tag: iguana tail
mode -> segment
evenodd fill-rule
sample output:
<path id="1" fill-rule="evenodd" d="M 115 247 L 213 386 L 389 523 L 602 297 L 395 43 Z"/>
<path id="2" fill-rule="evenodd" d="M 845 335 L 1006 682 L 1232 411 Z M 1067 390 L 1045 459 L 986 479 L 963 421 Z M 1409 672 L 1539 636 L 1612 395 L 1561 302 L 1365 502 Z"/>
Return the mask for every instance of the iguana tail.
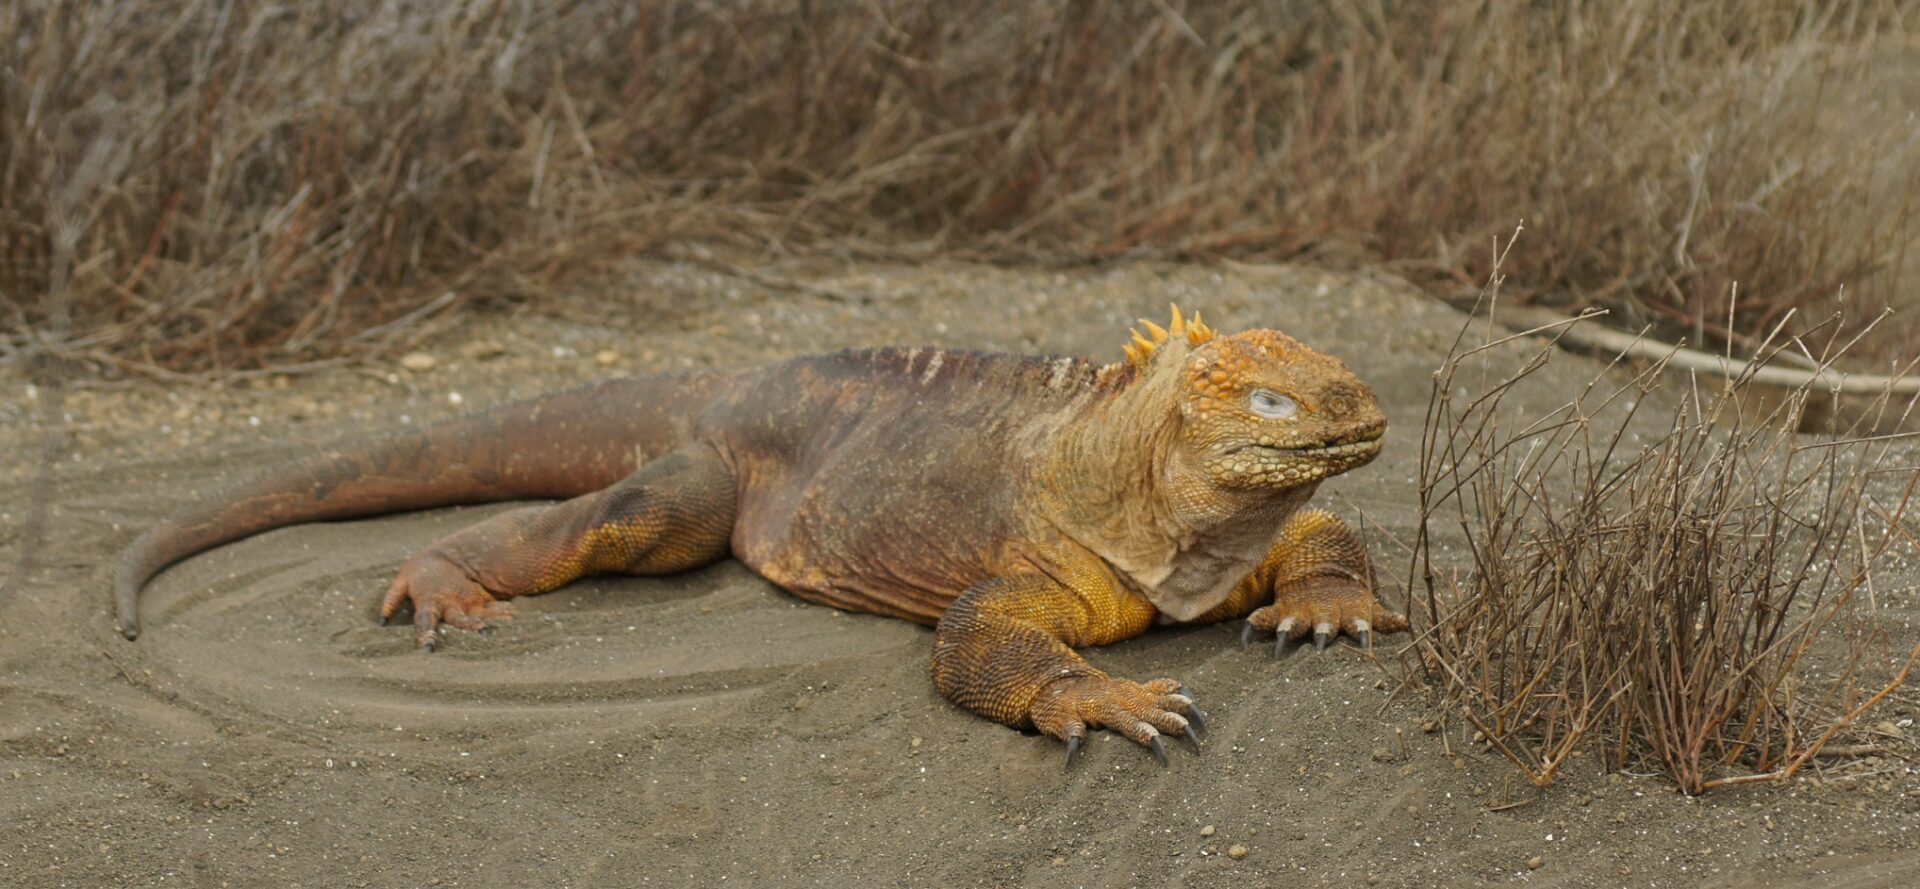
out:
<path id="1" fill-rule="evenodd" d="M 713 378 L 702 375 L 621 380 L 513 404 L 419 429 L 411 429 L 321 452 L 269 469 L 252 480 L 228 488 L 159 522 L 131 544 L 118 560 L 114 582 L 119 629 L 129 640 L 138 636 L 138 595 L 146 582 L 172 563 L 219 545 L 282 526 L 459 504 L 521 499 L 567 498 L 609 486 L 632 471 L 642 459 L 668 451 L 689 436 Z"/>

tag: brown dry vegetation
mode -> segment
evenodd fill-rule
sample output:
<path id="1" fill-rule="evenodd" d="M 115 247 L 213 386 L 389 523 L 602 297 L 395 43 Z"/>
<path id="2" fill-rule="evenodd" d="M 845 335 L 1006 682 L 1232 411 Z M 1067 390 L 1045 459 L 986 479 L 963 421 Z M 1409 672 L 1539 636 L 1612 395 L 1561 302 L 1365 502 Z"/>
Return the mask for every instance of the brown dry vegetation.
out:
<path id="1" fill-rule="evenodd" d="M 1885 303 L 1910 241 L 1920 153 L 1911 119 L 1836 132 L 1833 109 L 1870 102 L 1886 79 L 1882 59 L 1914 48 L 1916 12 L 1897 1 L 1559 4 L 1461 0 L 1433 3 L 1223 3 L 611 2 L 125 3 L 25 0 L 0 6 L 0 356 L 37 349 L 110 368 L 185 371 L 287 365 L 388 347 L 420 316 L 476 299 L 537 299 L 556 280 L 609 258 L 689 239 L 724 242 L 768 257 L 821 251 L 909 257 L 939 252 L 1000 260 L 1067 262 L 1145 255 L 1376 260 L 1445 289 L 1484 278 L 1491 238 L 1524 217 L 1535 236 L 1508 269 L 1526 292 L 1585 302 L 1627 303 L 1710 335 L 1736 280 L 1752 331 L 1852 284 L 1858 301 Z"/>
<path id="2" fill-rule="evenodd" d="M 1874 416 L 1816 439 L 1797 434 L 1811 386 L 1754 407 L 1747 375 L 1705 391 L 1652 364 L 1635 374 L 1602 374 L 1559 409 L 1540 415 L 1517 414 L 1502 403 L 1551 357 L 1554 343 L 1515 336 L 1480 337 L 1482 320 L 1469 321 L 1433 384 L 1420 456 L 1420 527 L 1407 577 L 1418 630 L 1404 662 L 1416 684 L 1433 683 L 1438 714 L 1510 760 L 1539 787 L 1551 783 L 1572 757 L 1588 754 L 1605 771 L 1640 768 L 1662 773 L 1690 795 L 1732 784 L 1791 777 L 1823 752 L 1879 752 L 1870 745 L 1829 745 L 1898 687 L 1920 659 L 1920 648 L 1891 650 L 1875 598 L 1875 580 L 1896 545 L 1915 542 L 1906 525 L 1920 479 L 1906 459 L 1887 459 L 1903 435 L 1871 436 Z M 1443 526 L 1464 539 L 1468 564 L 1451 567 L 1434 550 Z M 1914 404 L 1881 397 L 1870 413 L 1908 413 Z M 1502 350 L 1527 355 L 1511 373 L 1498 370 Z"/>

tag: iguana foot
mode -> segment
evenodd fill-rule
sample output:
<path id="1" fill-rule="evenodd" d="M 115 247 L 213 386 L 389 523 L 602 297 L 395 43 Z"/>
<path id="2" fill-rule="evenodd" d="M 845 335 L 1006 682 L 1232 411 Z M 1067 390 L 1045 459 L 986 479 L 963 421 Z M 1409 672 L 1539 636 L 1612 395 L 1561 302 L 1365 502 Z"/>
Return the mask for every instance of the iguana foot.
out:
<path id="1" fill-rule="evenodd" d="M 1178 681 L 1160 678 L 1144 684 L 1102 675 L 1080 676 L 1053 681 L 1036 695 L 1030 708 L 1030 720 L 1039 731 L 1067 743 L 1067 764 L 1069 768 L 1090 727 L 1111 729 L 1150 749 L 1162 766 L 1168 764 L 1163 739 L 1164 734 L 1187 738 L 1198 750 L 1198 732 L 1204 730 L 1206 718 Z"/>
<path id="2" fill-rule="evenodd" d="M 512 606 L 496 598 L 455 563 L 433 551 L 413 556 L 402 566 L 384 598 L 380 608 L 381 622 L 384 626 L 404 601 L 412 601 L 416 642 L 423 651 L 432 652 L 437 646 L 437 632 L 442 624 L 470 630 L 483 630 L 488 623 L 512 619 Z"/>
<path id="3" fill-rule="evenodd" d="M 1303 585 L 1281 593 L 1274 603 L 1255 610 L 1248 617 L 1241 639 L 1243 647 L 1250 643 L 1256 631 L 1275 633 L 1275 657 L 1284 655 L 1290 642 L 1312 634 L 1316 651 L 1323 651 L 1335 636 L 1345 632 L 1363 649 L 1370 648 L 1372 632 L 1393 633 L 1406 630 L 1409 625 L 1405 616 L 1381 606 L 1372 591 L 1356 582 L 1333 581 L 1307 586 Z"/>

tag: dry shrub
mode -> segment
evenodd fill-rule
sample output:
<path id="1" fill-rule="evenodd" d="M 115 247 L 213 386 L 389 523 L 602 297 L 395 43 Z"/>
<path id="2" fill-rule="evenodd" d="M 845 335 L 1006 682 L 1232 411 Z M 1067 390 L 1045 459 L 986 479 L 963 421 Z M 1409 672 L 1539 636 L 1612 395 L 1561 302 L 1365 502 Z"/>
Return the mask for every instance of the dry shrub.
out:
<path id="1" fill-rule="evenodd" d="M 1899 436 L 1859 438 L 1842 429 L 1816 439 L 1793 434 L 1810 392 L 1801 388 L 1756 420 L 1745 380 L 1689 386 L 1654 365 L 1634 374 L 1610 367 L 1557 410 L 1531 416 L 1508 407 L 1505 398 L 1547 363 L 1553 343 L 1507 336 L 1467 349 L 1467 329 L 1436 376 L 1421 447 L 1421 525 L 1408 582 L 1419 631 L 1407 663 L 1435 685 L 1442 715 L 1460 718 L 1542 787 L 1582 750 L 1607 769 L 1653 766 L 1686 792 L 1792 775 L 1904 680 L 1920 649 L 1901 663 L 1875 625 L 1874 571 L 1895 544 L 1914 544 L 1901 524 L 1920 479 L 1909 460 L 1887 460 Z M 1450 564 L 1435 542 L 1451 533 L 1464 541 L 1466 565 Z M 1530 351 L 1511 374 L 1497 371 L 1499 352 Z"/>
<path id="2" fill-rule="evenodd" d="M 1481 244 L 1523 217 L 1540 237 L 1512 271 L 1536 291 L 1636 305 L 1711 331 L 1734 279 L 1758 330 L 1785 307 L 1830 297 L 1838 284 L 1892 281 L 1911 241 L 1920 149 L 1885 62 L 1912 63 L 1917 13 L 1897 0 L 1545 4 L 1503 0 L 1167 3 L 857 2 L 520 3 L 507 0 L 403 0 L 395 3 L 25 0 L 0 5 L 0 351 L 43 350 L 100 363 L 183 370 L 293 363 L 389 344 L 417 315 L 474 297 L 538 298 L 567 274 L 677 238 L 721 240 L 770 256 L 805 250 L 907 258 L 938 251 L 996 260 L 1079 261 L 1142 255 L 1381 260 L 1431 283 L 1484 281 Z"/>

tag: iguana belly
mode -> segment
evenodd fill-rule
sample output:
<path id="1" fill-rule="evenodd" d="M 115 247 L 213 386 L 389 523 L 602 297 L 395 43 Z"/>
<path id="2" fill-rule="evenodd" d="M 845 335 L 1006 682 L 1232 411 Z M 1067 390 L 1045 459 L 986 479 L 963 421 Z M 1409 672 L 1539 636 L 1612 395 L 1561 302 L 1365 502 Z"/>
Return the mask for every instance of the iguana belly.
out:
<path id="1" fill-rule="evenodd" d="M 931 624 L 968 588 L 1003 571 L 1002 555 L 1011 548 L 1013 533 L 996 517 L 1012 511 L 975 503 L 940 509 L 922 500 L 891 496 L 871 484 L 851 483 L 843 488 L 821 482 L 796 497 L 747 504 L 736 530 L 733 553 L 748 567 L 802 599 L 854 611 L 876 613 Z"/>

